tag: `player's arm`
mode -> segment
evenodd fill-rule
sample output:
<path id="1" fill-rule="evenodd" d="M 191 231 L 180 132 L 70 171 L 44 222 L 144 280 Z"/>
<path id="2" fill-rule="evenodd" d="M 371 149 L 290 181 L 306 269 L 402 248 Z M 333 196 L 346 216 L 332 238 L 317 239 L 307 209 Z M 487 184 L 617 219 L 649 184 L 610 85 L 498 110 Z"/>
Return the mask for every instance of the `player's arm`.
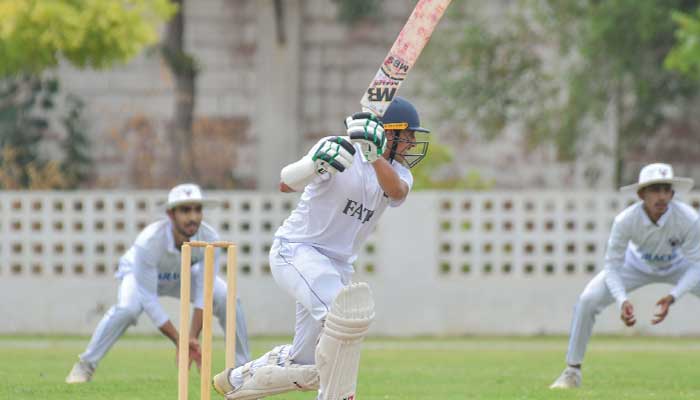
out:
<path id="1" fill-rule="evenodd" d="M 410 189 L 407 183 L 402 180 L 392 166 L 383 156 L 386 149 L 386 138 L 384 128 L 382 122 L 373 114 L 366 112 L 356 113 L 346 119 L 345 124 L 348 136 L 352 142 L 360 145 L 364 159 L 371 163 L 375 171 L 379 184 L 386 195 L 393 201 L 402 201 L 407 195 Z"/>
<path id="2" fill-rule="evenodd" d="M 669 294 L 658 300 L 656 304 L 657 309 L 651 322 L 655 324 L 661 323 L 665 319 L 669 312 L 672 304 L 690 290 L 700 284 L 700 220 L 696 220 L 690 228 L 683 241 L 681 247 L 682 252 L 690 264 L 687 270 L 672 289 Z"/>
<path id="3" fill-rule="evenodd" d="M 179 337 L 177 329 L 174 326 L 170 320 L 169 320 L 159 327 L 160 332 L 165 336 L 171 340 L 176 347 L 178 344 Z"/>
<path id="4" fill-rule="evenodd" d="M 335 136 L 324 138 L 317 142 L 306 155 L 299 160 L 284 167 L 280 173 L 280 191 L 285 193 L 297 191 L 302 191 L 306 186 L 319 177 L 329 177 L 338 172 L 342 172 L 351 166 L 354 159 L 355 150 L 351 143 L 342 137 Z"/>
<path id="5" fill-rule="evenodd" d="M 145 312 L 149 318 L 161 331 L 161 332 L 172 340 L 174 339 L 168 335 L 168 328 L 164 326 L 169 322 L 169 318 L 163 307 L 160 303 L 157 295 L 158 273 L 155 261 L 151 256 L 147 250 L 140 246 L 135 245 L 134 270 L 134 275 L 137 285 L 137 290 L 140 300 Z M 177 334 L 173 342 L 177 345 Z"/>
<path id="6" fill-rule="evenodd" d="M 375 171 L 379 184 L 386 195 L 393 201 L 403 201 L 409 193 L 409 187 L 407 183 L 401 179 L 398 174 L 390 164 L 388 161 L 383 158 L 378 158 L 372 165 Z"/>
<path id="7" fill-rule="evenodd" d="M 285 183 L 284 182 L 280 182 L 279 187 L 280 192 L 285 193 L 291 193 L 296 191 L 293 189 Z"/>
<path id="8" fill-rule="evenodd" d="M 628 299 L 625 287 L 623 282 L 617 271 L 624 263 L 625 253 L 631 237 L 628 225 L 624 218 L 617 217 L 614 221 L 609 238 L 605 255 L 605 282 L 612 295 L 615 299 L 619 308 L 622 321 L 628 326 L 634 325 L 636 321 L 634 314 L 634 307 Z"/>
<path id="9" fill-rule="evenodd" d="M 693 288 L 700 284 L 700 219 L 696 219 L 684 239 L 681 246 L 681 251 L 688 261 L 690 265 L 678 282 L 672 289 L 669 294 L 676 300 L 680 299 L 683 295 Z"/>

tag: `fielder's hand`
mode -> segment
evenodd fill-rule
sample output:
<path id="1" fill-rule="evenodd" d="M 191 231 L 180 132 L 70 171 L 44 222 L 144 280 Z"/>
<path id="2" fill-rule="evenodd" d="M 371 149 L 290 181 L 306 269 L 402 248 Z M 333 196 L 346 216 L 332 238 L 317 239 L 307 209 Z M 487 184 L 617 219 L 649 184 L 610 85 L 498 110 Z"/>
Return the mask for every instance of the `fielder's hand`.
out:
<path id="1" fill-rule="evenodd" d="M 383 124 L 376 116 L 368 112 L 356 113 L 346 118 L 345 123 L 347 130 L 347 134 L 350 138 L 352 142 L 360 144 L 364 158 L 369 162 L 372 163 L 382 156 L 386 147 L 386 139 Z"/>
<path id="2" fill-rule="evenodd" d="M 316 175 L 322 175 L 326 173 L 334 174 L 337 172 L 342 172 L 351 166 L 354 159 L 355 149 L 350 142 L 340 137 L 336 136 L 323 141 L 319 144 L 312 157 L 314 164 Z"/>
<path id="3" fill-rule="evenodd" d="M 652 324 L 657 324 L 663 321 L 666 317 L 669 311 L 670 306 L 676 301 L 672 295 L 667 295 L 660 299 L 656 304 L 659 308 L 658 312 L 654 314 L 655 318 L 651 320 Z"/>
<path id="4" fill-rule="evenodd" d="M 190 368 L 193 362 L 194 362 L 198 369 L 201 370 L 201 349 L 198 340 L 195 338 L 190 338 L 188 344 L 188 369 Z M 179 364 L 179 343 L 176 347 L 176 364 Z"/>
<path id="5" fill-rule="evenodd" d="M 634 307 L 629 301 L 625 301 L 622 305 L 621 310 L 621 319 L 627 327 L 631 327 L 636 323 L 636 319 L 634 315 Z"/>

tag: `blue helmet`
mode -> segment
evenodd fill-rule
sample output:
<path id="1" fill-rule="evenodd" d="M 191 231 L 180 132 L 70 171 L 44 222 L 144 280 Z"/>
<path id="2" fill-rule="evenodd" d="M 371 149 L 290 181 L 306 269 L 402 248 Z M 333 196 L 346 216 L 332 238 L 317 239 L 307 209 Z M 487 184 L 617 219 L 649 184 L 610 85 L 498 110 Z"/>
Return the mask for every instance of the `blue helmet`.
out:
<path id="1" fill-rule="evenodd" d="M 397 96 L 388 107 L 382 118 L 383 125 L 385 130 L 395 132 L 391 138 L 392 144 L 389 155 L 391 161 L 396 160 L 411 168 L 417 164 L 427 155 L 428 145 L 428 140 L 418 141 L 411 134 L 411 140 L 400 137 L 400 133 L 405 130 L 417 132 L 429 133 L 429 130 L 420 126 L 420 121 L 418 113 L 413 105 L 405 99 Z M 411 144 L 401 153 L 397 152 L 399 142 Z"/>
<path id="2" fill-rule="evenodd" d="M 382 118 L 385 130 L 400 130 L 407 129 L 415 131 L 429 133 L 429 130 L 420 126 L 420 121 L 418 113 L 414 106 L 404 98 L 396 96 L 385 112 Z"/>

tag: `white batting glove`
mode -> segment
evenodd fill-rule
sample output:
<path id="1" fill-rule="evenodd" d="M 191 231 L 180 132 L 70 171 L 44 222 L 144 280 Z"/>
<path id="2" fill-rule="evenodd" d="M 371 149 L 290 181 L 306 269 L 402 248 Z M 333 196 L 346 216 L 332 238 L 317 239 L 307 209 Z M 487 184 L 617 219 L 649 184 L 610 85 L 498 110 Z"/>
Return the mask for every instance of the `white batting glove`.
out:
<path id="1" fill-rule="evenodd" d="M 352 144 L 345 139 L 336 136 L 322 141 L 318 146 L 311 159 L 314 163 L 315 171 L 317 175 L 322 175 L 326 173 L 334 174 L 338 172 L 342 172 L 351 166 L 354 159 L 355 149 Z"/>
<path id="2" fill-rule="evenodd" d="M 375 115 L 368 112 L 356 113 L 346 118 L 345 122 L 347 134 L 350 138 L 351 142 L 360 144 L 363 156 L 368 162 L 373 163 L 384 154 L 386 146 L 386 139 L 383 124 Z"/>

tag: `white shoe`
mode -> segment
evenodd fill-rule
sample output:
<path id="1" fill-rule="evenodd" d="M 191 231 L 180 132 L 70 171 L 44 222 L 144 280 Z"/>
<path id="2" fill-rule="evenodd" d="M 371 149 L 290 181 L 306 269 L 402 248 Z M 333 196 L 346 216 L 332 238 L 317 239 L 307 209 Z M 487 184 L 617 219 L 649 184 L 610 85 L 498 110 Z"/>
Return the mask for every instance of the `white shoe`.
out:
<path id="1" fill-rule="evenodd" d="M 582 373 L 580 368 L 576 368 L 568 366 L 559 377 L 550 387 L 550 389 L 568 389 L 577 388 L 581 386 L 582 378 Z"/>
<path id="2" fill-rule="evenodd" d="M 250 374 L 249 363 L 241 367 L 241 375 L 243 379 L 243 384 L 237 387 L 229 380 L 232 369 L 226 369 L 214 377 L 212 383 L 216 391 L 228 400 L 255 400 L 274 395 L 291 391 L 301 391 L 318 390 L 319 376 L 315 365 L 304 365 L 290 364 L 285 367 L 274 365 L 267 365 L 257 368 L 254 374 Z"/>
<path id="3" fill-rule="evenodd" d="M 73 367 L 68 376 L 66 377 L 65 382 L 70 384 L 77 383 L 85 383 L 91 381 L 95 368 L 91 363 L 81 360 L 76 362 Z"/>

